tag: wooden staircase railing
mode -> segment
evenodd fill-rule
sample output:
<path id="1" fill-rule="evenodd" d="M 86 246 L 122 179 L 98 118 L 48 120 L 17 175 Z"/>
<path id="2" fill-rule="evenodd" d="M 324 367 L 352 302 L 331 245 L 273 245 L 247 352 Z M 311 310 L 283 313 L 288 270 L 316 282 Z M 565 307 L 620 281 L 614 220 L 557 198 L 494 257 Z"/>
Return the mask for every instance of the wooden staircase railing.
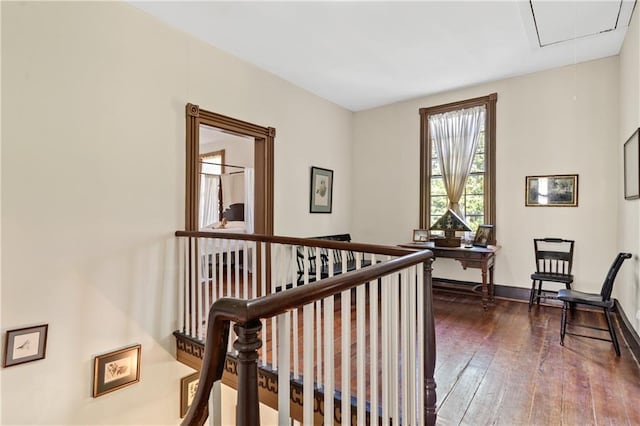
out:
<path id="1" fill-rule="evenodd" d="M 420 298 L 419 326 L 422 357 L 415 355 L 415 343 L 407 343 L 408 330 L 416 331 L 416 325 L 399 318 L 397 312 L 393 318 L 399 322 L 405 354 L 403 360 L 405 364 L 410 360 L 422 362 L 419 368 L 403 365 L 404 376 L 402 389 L 392 388 L 396 394 L 410 395 L 411 384 L 405 383 L 413 370 L 422 372 L 421 382 L 424 388 L 415 393 L 423 399 L 417 402 L 417 408 L 423 412 L 417 416 L 424 424 L 433 425 L 436 419 L 436 400 L 434 375 L 435 363 L 435 333 L 432 308 L 431 271 L 432 254 L 428 251 L 414 252 L 396 248 L 353 243 L 347 243 L 269 236 L 236 234 L 223 236 L 197 232 L 177 231 L 177 237 L 202 238 L 221 238 L 296 246 L 322 247 L 335 250 L 350 250 L 368 253 L 383 252 L 399 256 L 383 262 L 375 262 L 370 266 L 362 267 L 358 259 L 358 269 L 350 272 L 344 269 L 341 274 L 322 279 L 318 273 L 317 280 L 311 283 L 305 266 L 303 285 L 287 289 L 282 285 L 279 291 L 248 299 L 225 297 L 216 299 L 209 310 L 206 325 L 206 341 L 198 391 L 182 425 L 203 425 L 208 415 L 208 399 L 214 383 L 222 378 L 230 331 L 232 321 L 236 339 L 232 346 L 237 352 L 238 388 L 237 425 L 259 425 L 258 370 L 258 350 L 263 344 L 260 337 L 263 321 L 305 306 L 339 295 L 348 298 L 349 290 L 356 288 L 364 293 L 366 283 L 376 283 L 384 288 L 384 277 L 398 273 L 404 286 L 413 282 L 413 288 L 419 288 L 417 293 L 398 290 L 408 310 L 416 308 L 411 297 Z M 272 275 L 264 265 L 271 251 L 271 245 L 255 251 L 267 252 L 261 256 L 254 253 L 253 274 L 261 275 L 268 280 Z M 402 414 L 394 413 L 394 424 L 404 416 L 402 424 L 411 424 L 415 413 L 411 415 L 411 398 L 404 396 Z M 423 272 L 417 281 L 412 279 L 408 268 Z M 378 418 L 377 408 L 375 413 L 369 413 L 372 420 Z M 398 335 L 394 344 L 398 348 Z M 311 370 L 311 381 L 315 373 Z M 198 268 L 192 262 L 190 267 Z M 288 368 L 288 362 L 283 362 Z"/>

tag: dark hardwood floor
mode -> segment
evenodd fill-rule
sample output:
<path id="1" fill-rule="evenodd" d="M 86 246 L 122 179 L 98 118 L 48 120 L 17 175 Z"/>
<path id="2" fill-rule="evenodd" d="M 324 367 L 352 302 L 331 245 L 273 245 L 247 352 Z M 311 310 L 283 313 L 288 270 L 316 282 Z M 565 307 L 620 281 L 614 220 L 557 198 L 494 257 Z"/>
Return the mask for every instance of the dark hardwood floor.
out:
<path id="1" fill-rule="evenodd" d="M 640 366 L 625 341 L 616 318 L 614 320 L 621 346 L 621 357 L 616 357 L 612 343 L 566 335 L 564 348 L 559 342 L 561 308 L 549 306 L 535 306 L 528 312 L 528 303 L 498 299 L 487 311 L 483 310 L 478 296 L 436 290 L 434 296 L 437 354 L 436 370 L 438 425 L 640 425 Z M 577 310 L 572 321 L 607 328 L 601 312 L 588 312 Z M 340 353 L 335 353 L 335 372 L 336 386 L 340 385 Z M 352 309 L 352 355 L 355 353 L 355 313 Z M 352 391 L 355 396 L 355 358 L 352 356 Z M 299 338 L 302 343 L 303 324 L 301 309 L 299 313 Z M 339 328 L 340 320 L 337 300 L 335 326 Z M 582 333 L 598 333 L 591 330 L 578 329 Z M 266 345 L 270 346 L 270 326 Z M 609 337 L 605 331 L 601 336 Z M 335 343 L 339 349 L 339 339 Z"/>
<path id="2" fill-rule="evenodd" d="M 441 292 L 434 294 L 437 338 L 437 362 L 435 376 L 437 385 L 438 425 L 586 425 L 591 424 L 640 425 L 640 368 L 619 332 L 622 356 L 616 357 L 611 343 L 566 335 L 564 347 L 559 344 L 560 308 L 536 305 L 529 313 L 527 303 L 497 300 L 495 306 L 484 312 L 477 297 Z M 577 311 L 574 320 L 601 327 L 607 327 L 602 314 Z"/>

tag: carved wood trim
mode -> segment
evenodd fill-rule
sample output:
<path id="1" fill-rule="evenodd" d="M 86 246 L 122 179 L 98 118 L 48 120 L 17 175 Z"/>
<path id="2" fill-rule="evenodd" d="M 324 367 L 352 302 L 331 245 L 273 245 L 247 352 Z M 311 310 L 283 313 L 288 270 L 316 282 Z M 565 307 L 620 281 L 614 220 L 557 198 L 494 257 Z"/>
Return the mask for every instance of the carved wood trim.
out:
<path id="1" fill-rule="evenodd" d="M 199 107 L 200 106 L 189 103 L 186 106 L 186 112 L 187 116 L 194 117 L 198 117 L 199 115 Z"/>
<path id="2" fill-rule="evenodd" d="M 258 390 L 260 402 L 275 410 L 278 410 L 278 377 L 276 372 L 262 367 L 258 367 Z M 200 371 L 204 347 L 203 343 L 195 342 L 178 332 L 175 332 L 178 352 L 178 361 L 183 362 L 185 352 L 190 358 L 200 354 L 197 366 L 184 362 L 189 366 Z M 303 385 L 301 381 L 290 380 L 290 413 L 293 419 L 302 422 L 303 417 L 302 406 Z M 224 365 L 224 373 L 222 377 L 222 383 L 234 389 L 238 390 L 238 361 L 235 356 L 227 354 Z M 324 408 L 324 395 L 322 391 L 314 389 L 314 424 L 322 424 L 325 415 Z M 334 405 L 333 422 L 342 425 L 341 398 L 338 393 L 334 398 Z M 357 408 L 356 401 L 351 401 L 351 424 L 357 424 Z M 367 410 L 365 424 L 370 424 L 370 414 Z"/>

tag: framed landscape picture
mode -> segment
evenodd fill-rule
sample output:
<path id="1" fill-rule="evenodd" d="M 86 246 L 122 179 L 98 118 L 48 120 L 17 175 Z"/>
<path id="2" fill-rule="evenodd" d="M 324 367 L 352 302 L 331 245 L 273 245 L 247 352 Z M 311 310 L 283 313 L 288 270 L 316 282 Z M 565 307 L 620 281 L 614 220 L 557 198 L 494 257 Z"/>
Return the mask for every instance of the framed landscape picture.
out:
<path id="1" fill-rule="evenodd" d="M 16 329 L 7 331 L 6 334 L 4 350 L 3 367 L 7 367 L 38 360 L 45 358 L 48 324 Z"/>
<path id="2" fill-rule="evenodd" d="M 548 175 L 546 176 L 526 176 L 525 201 L 525 206 L 542 207 L 578 207 L 578 175 Z"/>
<path id="3" fill-rule="evenodd" d="M 95 398 L 133 384 L 139 382 L 140 378 L 141 344 L 129 347 L 94 357 L 94 372 L 93 397 Z"/>

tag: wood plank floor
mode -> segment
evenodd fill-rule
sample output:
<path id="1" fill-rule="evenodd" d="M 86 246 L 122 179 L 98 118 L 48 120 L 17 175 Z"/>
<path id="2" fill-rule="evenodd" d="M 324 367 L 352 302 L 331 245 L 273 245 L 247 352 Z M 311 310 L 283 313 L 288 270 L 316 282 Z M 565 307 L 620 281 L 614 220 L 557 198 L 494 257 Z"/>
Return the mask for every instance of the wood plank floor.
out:
<path id="1" fill-rule="evenodd" d="M 559 345 L 560 309 L 553 307 L 534 307 L 530 313 L 525 303 L 500 300 L 484 313 L 477 297 L 440 292 L 435 294 L 437 357 L 435 377 L 437 385 L 438 425 L 586 425 L 591 424 L 640 425 L 640 368 L 619 332 L 622 356 L 616 357 L 611 343 L 566 335 L 564 347 Z M 574 320 L 606 328 L 603 314 L 577 311 Z"/>
<path id="2" fill-rule="evenodd" d="M 527 303 L 499 300 L 485 312 L 477 296 L 436 291 L 434 296 L 437 354 L 436 372 L 438 419 L 438 425 L 640 425 L 640 367 L 630 351 L 615 319 L 622 356 L 616 357 L 611 343 L 566 335 L 564 347 L 559 344 L 559 335 L 561 310 L 557 307 L 535 306 L 529 313 Z M 601 327 L 607 327 L 602 313 L 576 311 L 575 321 Z M 340 354 L 335 352 L 336 385 L 340 383 Z M 355 359 L 352 359 L 352 385 L 355 384 Z M 300 343 L 303 328 L 300 309 Z M 355 314 L 352 309 L 352 328 L 355 323 Z M 334 326 L 339 326 L 339 315 Z M 265 345 L 270 346 L 270 335 Z M 351 336 L 355 338 L 355 327 Z"/>

